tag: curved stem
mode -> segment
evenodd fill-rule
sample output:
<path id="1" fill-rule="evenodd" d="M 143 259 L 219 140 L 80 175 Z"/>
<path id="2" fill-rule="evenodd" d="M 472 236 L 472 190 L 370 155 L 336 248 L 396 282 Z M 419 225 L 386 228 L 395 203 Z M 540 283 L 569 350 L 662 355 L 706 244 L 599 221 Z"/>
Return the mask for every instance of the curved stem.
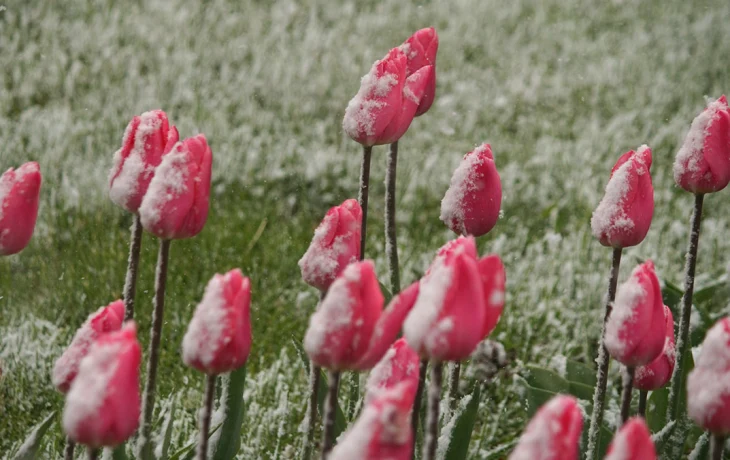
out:
<path id="1" fill-rule="evenodd" d="M 646 407 L 647 403 L 648 391 L 644 390 L 640 390 L 639 394 L 639 398 L 638 415 L 644 418 L 646 418 Z"/>
<path id="2" fill-rule="evenodd" d="M 360 260 L 363 260 L 365 256 L 366 242 L 367 219 L 368 201 L 370 174 L 372 147 L 366 145 L 363 149 L 363 157 L 361 166 L 359 194 L 358 201 L 362 209 L 361 239 L 360 246 Z"/>
<path id="3" fill-rule="evenodd" d="M 428 394 L 428 406 L 426 432 L 426 438 L 424 444 L 423 455 L 422 460 L 434 460 L 436 453 L 438 434 L 439 410 L 440 397 L 442 388 L 442 374 L 443 362 L 432 362 L 431 379 Z"/>
<path id="4" fill-rule="evenodd" d="M 88 447 L 87 450 L 87 456 L 89 460 L 97 460 L 99 457 L 99 449 Z"/>
<path id="5" fill-rule="evenodd" d="M 449 375 L 449 399 L 450 409 L 453 411 L 456 407 L 459 395 L 458 392 L 458 388 L 460 373 L 460 362 L 455 360 L 452 364 Z"/>
<path id="6" fill-rule="evenodd" d="M 388 261 L 391 294 L 396 295 L 400 290 L 400 279 L 396 229 L 396 179 L 398 148 L 398 141 L 391 143 L 387 159 L 386 180 L 386 187 L 385 196 L 386 200 L 385 213 L 386 247 L 386 254 Z"/>
<path id="7" fill-rule="evenodd" d="M 125 307 L 125 321 L 133 319 L 134 315 L 134 308 L 136 292 L 136 285 L 143 229 L 139 214 L 135 214 L 132 225 L 130 229 L 131 235 L 128 260 L 128 264 L 123 292 L 123 296 Z"/>
<path id="8" fill-rule="evenodd" d="M 74 453 L 76 444 L 71 438 L 67 437 L 66 444 L 64 451 L 64 460 L 73 460 L 74 456 Z"/>
<path id="9" fill-rule="evenodd" d="M 625 424 L 629 417 L 631 404 L 635 367 L 630 367 L 626 366 L 624 370 L 623 382 L 622 399 L 620 412 L 621 420 L 621 425 Z"/>
<path id="10" fill-rule="evenodd" d="M 428 364 L 428 360 L 421 360 L 419 367 L 419 378 L 417 390 L 414 400 L 411 419 L 413 437 L 412 438 L 413 447 L 412 452 L 412 459 L 416 459 L 416 446 L 419 423 L 420 410 L 422 405 L 422 401 L 425 384 L 425 381 Z"/>
<path id="11" fill-rule="evenodd" d="M 710 456 L 710 460 L 721 460 L 723 455 L 725 437 L 720 435 L 711 435 Z"/>
<path id="12" fill-rule="evenodd" d="M 213 374 L 206 377 L 205 393 L 204 406 L 201 414 L 200 429 L 200 437 L 198 445 L 197 456 L 197 460 L 206 460 L 207 456 L 210 425 L 214 399 L 216 382 L 217 375 Z"/>
<path id="13" fill-rule="evenodd" d="M 336 412 L 337 396 L 341 373 L 338 371 L 329 371 L 328 376 L 328 392 L 324 410 L 324 420 L 321 457 L 324 460 L 332 449 L 334 442 L 334 427 Z"/>

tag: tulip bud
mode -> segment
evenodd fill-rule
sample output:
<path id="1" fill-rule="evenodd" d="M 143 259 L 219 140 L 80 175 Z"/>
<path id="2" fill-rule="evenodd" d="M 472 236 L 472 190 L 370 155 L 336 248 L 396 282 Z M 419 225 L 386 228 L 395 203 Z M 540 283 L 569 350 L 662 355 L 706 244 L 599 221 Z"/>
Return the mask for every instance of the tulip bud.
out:
<path id="1" fill-rule="evenodd" d="M 366 385 L 365 403 L 366 405 L 383 392 L 393 388 L 403 382 L 407 382 L 414 387 L 418 387 L 419 373 L 419 358 L 416 352 L 409 347 L 404 337 L 395 341 L 375 367 L 373 367 L 368 377 Z"/>
<path id="2" fill-rule="evenodd" d="M 654 444 L 649 431 L 643 418 L 639 417 L 635 417 L 628 420 L 615 435 L 608 449 L 607 454 L 604 460 L 656 460 L 656 453 Z"/>
<path id="3" fill-rule="evenodd" d="M 540 408 L 530 421 L 518 442 L 517 446 L 507 460 L 574 460 L 578 458 L 579 444 L 583 423 L 581 410 L 573 396 L 557 395 Z"/>
<path id="4" fill-rule="evenodd" d="M 673 316 L 671 310 L 665 304 L 664 309 L 665 313 L 666 335 L 663 349 L 660 355 L 650 363 L 644 366 L 636 367 L 633 386 L 639 390 L 652 391 L 661 388 L 669 382 L 674 369 L 676 359 Z"/>
<path id="5" fill-rule="evenodd" d="M 38 213 L 39 195 L 42 179 L 38 163 L 34 162 L 27 162 L 15 170 L 11 168 L 0 176 L 0 255 L 11 255 L 22 251 L 27 245 L 32 237 Z"/>
<path id="6" fill-rule="evenodd" d="M 402 44 L 400 48 L 407 58 L 406 78 L 422 68 L 428 66 L 433 66 L 433 71 L 425 87 L 424 93 L 414 116 L 419 116 L 427 112 L 431 106 L 435 98 L 436 78 L 435 66 L 436 64 L 436 56 L 438 49 L 438 35 L 433 27 L 429 27 L 417 31 Z"/>

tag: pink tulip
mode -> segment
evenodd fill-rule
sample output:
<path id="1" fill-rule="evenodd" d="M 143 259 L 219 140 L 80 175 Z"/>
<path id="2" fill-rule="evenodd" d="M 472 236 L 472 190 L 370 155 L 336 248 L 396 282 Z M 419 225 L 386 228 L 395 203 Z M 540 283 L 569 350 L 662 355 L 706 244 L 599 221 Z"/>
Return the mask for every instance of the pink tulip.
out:
<path id="1" fill-rule="evenodd" d="M 674 369 L 676 358 L 675 354 L 674 327 L 673 316 L 671 310 L 666 305 L 664 306 L 665 316 L 666 332 L 664 346 L 660 355 L 647 365 L 636 368 L 633 385 L 636 388 L 640 390 L 651 391 L 661 388 L 669 382 Z"/>
<path id="2" fill-rule="evenodd" d="M 22 251 L 27 245 L 32 237 L 38 213 L 39 195 L 42 179 L 38 163 L 34 162 L 29 162 L 22 165 L 16 170 L 10 168 L 0 176 L 0 255 L 11 255 Z"/>
<path id="3" fill-rule="evenodd" d="M 124 315 L 124 304 L 122 300 L 118 300 L 105 307 L 100 307 L 96 312 L 92 313 L 77 331 L 68 347 L 56 362 L 52 374 L 52 381 L 59 391 L 67 393 L 78 372 L 81 361 L 89 352 L 90 347 L 98 338 L 107 333 L 117 331 L 121 328 Z"/>
<path id="4" fill-rule="evenodd" d="M 131 320 L 119 331 L 108 333 L 99 338 L 92 346 L 89 353 L 81 362 L 78 374 L 67 395 L 63 416 L 63 427 L 68 436 L 76 442 L 95 448 L 118 445 L 128 439 L 135 431 L 139 424 L 140 406 L 139 383 L 139 368 L 141 357 L 141 349 L 136 337 L 136 326 Z"/>
<path id="5" fill-rule="evenodd" d="M 664 308 L 660 286 L 654 268 L 654 263 L 650 260 L 634 268 L 629 279 L 619 286 L 610 316 L 607 321 L 604 342 L 607 349 L 612 357 L 626 366 L 631 367 L 642 366 L 650 363 L 661 354 L 664 346 L 666 326 Z"/>
<path id="6" fill-rule="evenodd" d="M 349 263 L 359 260 L 360 256 L 360 245 L 362 214 L 362 210 L 356 199 L 348 199 L 340 205 L 332 208 L 328 211 L 324 219 L 315 231 L 314 237 L 307 251 L 299 261 L 302 277 L 306 283 L 324 292 L 328 289 L 336 277 L 340 275 L 344 269 Z"/>
<path id="7" fill-rule="evenodd" d="M 648 146 L 642 145 L 636 152 L 630 151 L 621 156 L 612 170 L 610 178 L 605 190 L 605 195 L 594 212 L 591 221 L 592 232 L 602 245 L 617 248 L 634 246 L 642 242 L 648 232 L 652 219 L 654 207 L 653 189 L 650 171 L 652 161 L 651 152 Z"/>
<path id="8" fill-rule="evenodd" d="M 682 146 L 677 154 L 674 165 L 674 179 L 679 186 L 687 191 L 694 193 L 709 193 L 721 190 L 727 186 L 730 181 L 730 113 L 726 99 L 724 95 L 717 100 L 710 102 L 705 110 L 696 117 L 693 121 Z"/>
<path id="9" fill-rule="evenodd" d="M 540 408 L 530 421 L 518 442 L 517 446 L 508 458 L 510 460 L 574 460 L 578 458 L 579 450 L 579 444 L 583 423 L 581 410 L 573 396 L 557 395 Z"/>
<path id="10" fill-rule="evenodd" d="M 208 213 L 211 176 L 212 153 L 203 134 L 167 146 L 169 150 L 163 154 L 163 160 L 157 168 L 139 209 L 142 225 L 149 232 L 162 239 L 182 239 L 196 236 L 205 225 Z"/>
<path id="11" fill-rule="evenodd" d="M 434 72 L 433 66 L 425 66 L 406 78 L 407 57 L 399 48 L 393 48 L 383 60 L 375 61 L 369 73 L 362 78 L 360 90 L 348 104 L 343 121 L 343 129 L 354 140 L 365 146 L 388 144 L 396 141 L 406 132 L 412 121 Z"/>
<path id="12" fill-rule="evenodd" d="M 127 127 L 124 134 L 121 147 L 114 155 L 114 164 L 110 172 L 109 181 L 109 194 L 113 202 L 132 213 L 137 213 L 154 173 L 155 168 L 161 163 L 163 154 L 169 152 L 172 145 L 179 141 L 178 131 L 174 126 L 170 126 L 165 112 L 161 110 L 153 110 L 134 117 Z"/>
<path id="13" fill-rule="evenodd" d="M 388 390 L 403 382 L 407 382 L 414 387 L 418 387 L 419 371 L 419 358 L 416 352 L 410 348 L 404 338 L 400 338 L 393 344 L 369 374 L 366 386 L 365 403 L 366 405 L 384 391 Z"/>
<path id="14" fill-rule="evenodd" d="M 436 56 L 438 49 L 438 35 L 433 27 L 429 27 L 417 31 L 403 43 L 400 47 L 407 59 L 406 77 L 408 77 L 425 66 L 432 66 L 433 70 L 430 74 L 430 78 L 426 84 L 424 93 L 414 116 L 419 116 L 427 112 L 431 106 L 435 97 L 436 81 L 436 74 L 435 70 L 436 60 Z"/>
<path id="15" fill-rule="evenodd" d="M 450 185 L 441 203 L 441 213 L 440 218 L 454 232 L 461 235 L 473 235 L 477 237 L 487 234 L 495 225 L 499 217 L 502 195 L 501 181 L 495 165 L 490 145 L 486 143 L 466 155 L 452 176 Z"/>
<path id="16" fill-rule="evenodd" d="M 635 417 L 628 420 L 615 435 L 608 449 L 607 454 L 604 460 L 656 460 L 656 453 L 654 444 L 649 431 L 643 418 L 639 417 Z"/>
<path id="17" fill-rule="evenodd" d="M 208 374 L 219 374 L 234 370 L 244 365 L 248 358 L 251 346 L 250 299 L 250 280 L 244 277 L 239 269 L 234 269 L 223 275 L 217 274 L 208 283 L 202 300 L 196 309 L 183 340 L 182 348 L 184 364 Z"/>
<path id="18" fill-rule="evenodd" d="M 708 332 L 703 342 L 700 353 L 694 368 L 689 374 L 687 380 L 687 400 L 688 414 L 699 426 L 716 434 L 725 436 L 730 434 L 730 316 L 717 322 Z"/>

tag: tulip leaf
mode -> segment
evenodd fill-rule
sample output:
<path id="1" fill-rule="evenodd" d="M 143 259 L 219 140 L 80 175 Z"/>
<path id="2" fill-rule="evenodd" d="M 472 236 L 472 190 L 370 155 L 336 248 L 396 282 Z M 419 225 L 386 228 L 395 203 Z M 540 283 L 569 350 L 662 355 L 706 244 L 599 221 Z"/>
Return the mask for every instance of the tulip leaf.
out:
<path id="1" fill-rule="evenodd" d="M 224 406 L 224 418 L 221 427 L 221 432 L 216 443 L 215 442 L 212 458 L 214 460 L 221 460 L 234 458 L 240 447 L 240 441 L 241 431 L 245 410 L 244 406 L 243 395 L 246 377 L 246 367 L 244 366 L 231 372 L 224 383 L 225 386 L 221 396 L 220 404 Z"/>
<path id="2" fill-rule="evenodd" d="M 675 318 L 678 318 L 678 311 L 677 307 L 681 300 L 683 293 L 682 289 L 675 285 L 669 281 L 663 279 L 664 287 L 662 290 L 662 295 L 664 304 L 668 306 L 672 311 Z"/>
<path id="3" fill-rule="evenodd" d="M 584 385 L 593 388 L 596 384 L 596 370 L 590 367 L 576 361 L 566 360 L 565 369 L 565 376 L 566 380 Z"/>
<path id="4" fill-rule="evenodd" d="M 13 458 L 15 460 L 32 460 L 40 457 L 38 453 L 43 437 L 53 423 L 56 413 L 55 411 L 50 413 L 47 417 L 36 425 L 34 427 L 18 450 Z"/>
<path id="5" fill-rule="evenodd" d="M 529 385 L 538 389 L 546 390 L 552 393 L 563 393 L 568 394 L 570 386 L 567 380 L 555 372 L 532 365 L 526 365 L 523 376 L 527 383 Z"/>
<path id="6" fill-rule="evenodd" d="M 195 455 L 198 442 L 199 441 L 195 440 L 176 451 L 170 456 L 169 460 L 192 460 Z M 211 430 L 208 437 L 211 438 L 213 434 L 217 432 L 221 428 L 222 424 L 218 424 L 216 427 Z"/>
<path id="7" fill-rule="evenodd" d="M 456 421 L 451 432 L 448 446 L 444 460 L 462 460 L 467 458 L 469 446 L 476 419 L 480 401 L 481 391 L 481 386 L 478 382 L 469 396 L 462 397 L 461 407 L 465 398 L 470 398 L 462 409 L 455 415 Z"/>
<path id="8" fill-rule="evenodd" d="M 324 407 L 328 389 L 328 377 L 324 371 L 321 371 L 321 376 L 319 382 L 317 397 L 320 414 L 324 414 Z M 347 425 L 344 413 L 338 401 L 336 401 L 336 410 L 334 428 L 334 439 L 338 438 L 340 434 L 344 431 Z"/>
<path id="9" fill-rule="evenodd" d="M 710 445 L 709 440 L 709 432 L 704 432 L 699 438 L 696 443 L 693 449 L 688 458 L 696 459 L 700 459 L 709 458 L 710 453 L 709 450 Z"/>
<path id="10" fill-rule="evenodd" d="M 173 424 L 175 417 L 176 405 L 177 399 L 173 397 L 169 410 L 168 415 L 166 419 L 162 429 L 164 434 L 163 437 L 161 449 L 160 460 L 167 460 L 168 456 L 168 453 L 171 441 Z"/>

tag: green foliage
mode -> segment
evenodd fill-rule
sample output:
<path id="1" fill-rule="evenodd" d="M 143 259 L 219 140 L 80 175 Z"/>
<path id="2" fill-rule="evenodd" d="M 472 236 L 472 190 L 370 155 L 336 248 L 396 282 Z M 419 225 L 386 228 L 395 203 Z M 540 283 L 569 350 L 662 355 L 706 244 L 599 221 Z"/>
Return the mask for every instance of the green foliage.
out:
<path id="1" fill-rule="evenodd" d="M 464 460 L 468 458 L 469 446 L 477 417 L 478 410 L 481 396 L 481 383 L 475 383 L 471 394 L 462 398 L 470 398 L 466 406 L 457 412 L 454 416 L 457 417 L 449 439 L 449 443 L 444 460 Z"/>
<path id="2" fill-rule="evenodd" d="M 13 458 L 15 460 L 33 460 L 38 458 L 38 453 L 45 434 L 53 423 L 56 413 L 53 412 L 35 426 L 19 449 L 15 454 Z"/>
<path id="3" fill-rule="evenodd" d="M 238 451 L 240 446 L 241 431 L 243 424 L 245 413 L 243 395 L 245 387 L 246 375 L 246 367 L 244 366 L 231 372 L 226 378 L 224 383 L 226 387 L 222 395 L 219 404 L 224 405 L 224 419 L 221 426 L 221 432 L 217 442 L 214 448 L 213 460 L 224 460 L 233 458 Z"/>

